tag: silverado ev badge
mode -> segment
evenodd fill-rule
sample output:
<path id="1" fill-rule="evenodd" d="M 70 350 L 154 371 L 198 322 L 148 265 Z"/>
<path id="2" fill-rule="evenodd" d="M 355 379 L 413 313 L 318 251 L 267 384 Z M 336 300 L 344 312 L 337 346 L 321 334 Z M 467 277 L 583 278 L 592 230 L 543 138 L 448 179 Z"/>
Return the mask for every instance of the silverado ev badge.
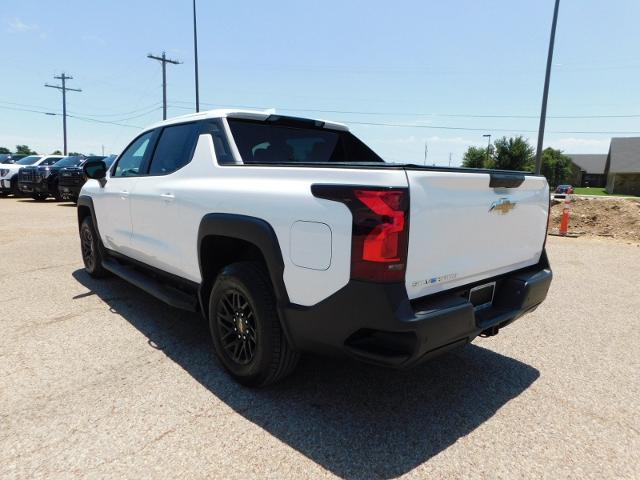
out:
<path id="1" fill-rule="evenodd" d="M 495 211 L 502 215 L 506 215 L 508 213 L 516 207 L 516 202 L 512 202 L 508 199 L 503 197 L 498 200 L 493 202 L 490 207 L 489 212 Z"/>

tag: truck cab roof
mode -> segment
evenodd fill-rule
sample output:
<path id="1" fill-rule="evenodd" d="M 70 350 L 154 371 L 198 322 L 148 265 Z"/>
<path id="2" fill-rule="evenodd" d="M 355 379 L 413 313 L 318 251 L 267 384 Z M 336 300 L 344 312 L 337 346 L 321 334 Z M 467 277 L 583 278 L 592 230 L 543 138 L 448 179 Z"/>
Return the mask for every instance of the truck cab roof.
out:
<path id="1" fill-rule="evenodd" d="M 157 123 L 149 127 L 147 130 L 175 124 L 207 119 L 224 118 L 240 118 L 249 120 L 264 121 L 285 121 L 303 123 L 312 123 L 319 127 L 335 130 L 349 131 L 349 129 L 346 125 L 341 123 L 319 119 L 315 119 L 300 117 L 295 117 L 276 114 L 275 109 L 262 110 L 238 109 L 213 109 L 211 110 L 178 116 Z"/>

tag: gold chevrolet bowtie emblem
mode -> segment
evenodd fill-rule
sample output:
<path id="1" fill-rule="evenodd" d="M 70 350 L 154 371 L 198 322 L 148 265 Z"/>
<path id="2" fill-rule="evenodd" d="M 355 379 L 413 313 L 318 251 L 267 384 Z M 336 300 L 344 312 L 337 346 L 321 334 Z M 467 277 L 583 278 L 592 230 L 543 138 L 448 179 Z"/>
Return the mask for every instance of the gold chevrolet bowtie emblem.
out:
<path id="1" fill-rule="evenodd" d="M 497 212 L 502 215 L 506 215 L 508 213 L 516 207 L 516 203 L 511 201 L 506 198 L 501 198 L 498 200 L 494 201 L 491 205 L 489 212 L 493 212 L 493 211 Z"/>

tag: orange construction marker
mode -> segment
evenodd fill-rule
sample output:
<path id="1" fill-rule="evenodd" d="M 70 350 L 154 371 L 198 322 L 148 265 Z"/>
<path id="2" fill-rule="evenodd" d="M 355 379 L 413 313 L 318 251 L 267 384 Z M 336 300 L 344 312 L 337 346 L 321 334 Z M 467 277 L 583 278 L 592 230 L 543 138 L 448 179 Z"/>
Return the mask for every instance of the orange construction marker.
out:
<path id="1" fill-rule="evenodd" d="M 563 209 L 559 231 L 560 236 L 561 235 L 567 235 L 569 223 L 569 209 L 567 204 L 566 203 Z"/>

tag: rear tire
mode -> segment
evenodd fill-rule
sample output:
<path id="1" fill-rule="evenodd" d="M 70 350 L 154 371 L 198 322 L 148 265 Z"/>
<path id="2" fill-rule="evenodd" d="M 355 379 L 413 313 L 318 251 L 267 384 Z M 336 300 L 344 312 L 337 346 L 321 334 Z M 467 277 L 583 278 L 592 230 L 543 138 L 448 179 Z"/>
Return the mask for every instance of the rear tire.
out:
<path id="1" fill-rule="evenodd" d="M 293 371 L 300 355 L 290 347 L 281 327 L 273 291 L 266 269 L 260 262 L 238 262 L 225 267 L 216 280 L 210 296 L 209 307 L 209 325 L 216 353 L 221 362 L 230 375 L 241 384 L 254 387 L 260 387 L 277 382 Z"/>
<path id="2" fill-rule="evenodd" d="M 89 215 L 82 220 L 80 231 L 81 251 L 85 269 L 89 275 L 95 278 L 104 278 L 109 273 L 102 267 L 103 254 L 98 236 L 93 225 L 92 217 Z"/>
<path id="3" fill-rule="evenodd" d="M 32 197 L 35 201 L 45 201 L 48 197 L 48 195 L 44 194 L 33 194 Z"/>

